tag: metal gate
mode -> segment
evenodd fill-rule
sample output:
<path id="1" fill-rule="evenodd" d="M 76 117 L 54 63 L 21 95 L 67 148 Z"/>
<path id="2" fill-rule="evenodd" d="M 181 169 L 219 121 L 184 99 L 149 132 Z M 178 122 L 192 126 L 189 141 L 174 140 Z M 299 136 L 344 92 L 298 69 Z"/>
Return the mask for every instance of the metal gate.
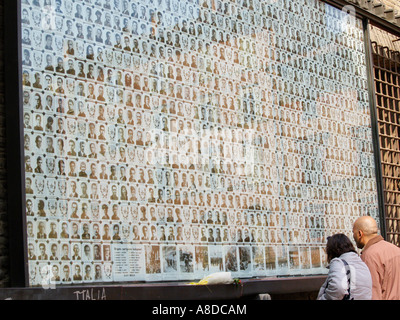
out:
<path id="1" fill-rule="evenodd" d="M 374 70 L 375 89 L 380 143 L 382 171 L 382 181 L 384 190 L 386 235 L 386 240 L 400 247 L 400 147 L 400 52 L 392 50 L 388 47 L 379 45 L 373 41 L 372 44 L 372 51 Z"/>

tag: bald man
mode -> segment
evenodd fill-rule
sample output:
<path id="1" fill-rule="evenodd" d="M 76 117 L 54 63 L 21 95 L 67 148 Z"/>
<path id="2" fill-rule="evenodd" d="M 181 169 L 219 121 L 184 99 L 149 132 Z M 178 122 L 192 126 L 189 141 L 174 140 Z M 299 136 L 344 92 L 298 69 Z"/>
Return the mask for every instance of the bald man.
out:
<path id="1" fill-rule="evenodd" d="M 363 249 L 361 258 L 367 265 L 370 270 L 373 284 L 372 295 L 373 300 L 400 300 L 400 248 L 384 240 L 382 236 L 378 235 L 378 227 L 376 222 L 371 216 L 362 216 L 356 220 L 353 226 L 353 236 L 358 248 Z"/>

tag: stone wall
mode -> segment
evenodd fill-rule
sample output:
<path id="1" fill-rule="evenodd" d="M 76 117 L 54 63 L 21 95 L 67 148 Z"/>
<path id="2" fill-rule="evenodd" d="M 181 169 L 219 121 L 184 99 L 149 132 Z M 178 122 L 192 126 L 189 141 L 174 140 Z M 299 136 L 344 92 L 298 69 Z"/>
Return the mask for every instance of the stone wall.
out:
<path id="1" fill-rule="evenodd" d="M 7 208 L 6 175 L 6 147 L 5 110 L 4 97 L 5 93 L 4 88 L 4 38 L 3 30 L 4 18 L 3 12 L 4 8 L 4 0 L 0 0 L 0 24 L 1 28 L 0 37 L 0 287 L 8 287 L 9 279 L 8 238 L 8 223 Z"/>

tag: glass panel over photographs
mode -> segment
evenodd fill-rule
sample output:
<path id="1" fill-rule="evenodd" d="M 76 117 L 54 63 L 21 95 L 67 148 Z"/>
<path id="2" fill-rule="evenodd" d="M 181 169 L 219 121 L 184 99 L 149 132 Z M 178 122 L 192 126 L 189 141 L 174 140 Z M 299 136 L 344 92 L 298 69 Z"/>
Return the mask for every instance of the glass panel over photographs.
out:
<path id="1" fill-rule="evenodd" d="M 85 283 L 115 281 L 197 280 L 212 272 L 229 271 L 236 277 L 326 273 L 324 249 L 327 235 L 341 232 L 351 236 L 352 221 L 361 214 L 377 215 L 377 202 L 362 23 L 319 1 L 199 0 L 80 0 L 23 0 L 22 5 L 23 100 L 29 273 L 31 285 Z"/>

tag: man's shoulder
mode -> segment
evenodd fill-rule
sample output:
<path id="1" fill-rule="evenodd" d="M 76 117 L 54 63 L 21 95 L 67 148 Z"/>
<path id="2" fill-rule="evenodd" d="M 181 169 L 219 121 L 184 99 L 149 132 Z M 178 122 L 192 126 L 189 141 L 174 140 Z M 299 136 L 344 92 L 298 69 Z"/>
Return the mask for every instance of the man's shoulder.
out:
<path id="1" fill-rule="evenodd" d="M 363 251 L 362 256 L 364 259 L 362 260 L 374 257 L 381 257 L 379 258 L 385 260 L 392 257 L 399 256 L 400 258 L 400 248 L 393 244 L 381 238 L 375 242 Z"/>
<path id="2" fill-rule="evenodd" d="M 400 248 L 392 243 L 391 243 L 387 241 L 382 238 L 382 239 L 374 244 L 374 245 L 370 247 L 373 248 L 378 251 L 385 250 L 389 250 L 395 252 L 393 253 L 397 252 L 399 255 L 400 253 Z"/>

